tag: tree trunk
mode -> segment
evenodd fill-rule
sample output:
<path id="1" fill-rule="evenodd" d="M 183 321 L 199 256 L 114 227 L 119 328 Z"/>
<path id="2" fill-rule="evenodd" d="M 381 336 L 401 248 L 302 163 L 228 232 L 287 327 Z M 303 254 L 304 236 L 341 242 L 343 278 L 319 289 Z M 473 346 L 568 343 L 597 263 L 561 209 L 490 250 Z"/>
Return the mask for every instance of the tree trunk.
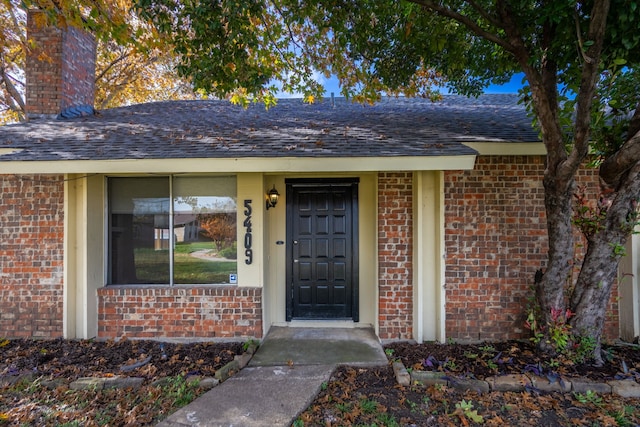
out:
<path id="1" fill-rule="evenodd" d="M 640 195 L 640 176 L 636 170 L 640 168 L 638 164 L 635 169 L 627 176 L 626 181 L 614 198 L 601 225 L 601 229 L 588 239 L 587 252 L 570 301 L 570 306 L 575 315 L 570 322 L 573 333 L 579 340 L 587 338 L 593 341 L 594 348 L 593 357 L 599 366 L 603 363 L 601 352 L 601 341 L 606 313 L 610 299 L 612 287 L 616 280 L 619 262 L 623 255 L 626 242 L 637 222 L 637 208 Z"/>
<path id="2" fill-rule="evenodd" d="M 615 280 L 620 256 L 616 256 L 612 248 L 612 243 L 605 237 L 605 233 L 599 233 L 588 245 L 588 249 L 579 275 L 571 301 L 571 311 L 575 314 L 570 323 L 572 327 L 572 333 L 577 339 L 578 344 L 581 340 L 588 339 L 594 347 L 593 356 L 597 365 L 602 365 L 601 348 L 601 340 L 605 318 L 612 287 Z"/>
<path id="3" fill-rule="evenodd" d="M 547 63 L 541 74 L 527 64 L 521 63 L 530 84 L 534 109 L 540 124 L 544 144 L 547 151 L 546 164 L 543 180 L 549 250 L 547 256 L 547 267 L 541 281 L 535 283 L 535 295 L 540 311 L 539 321 L 544 337 L 538 343 L 539 348 L 546 352 L 554 352 L 555 348 L 549 341 L 549 326 L 557 322 L 557 313 L 566 313 L 566 286 L 571 277 L 574 258 L 574 244 L 572 218 L 573 212 L 573 198 L 576 186 L 575 173 L 580 162 L 576 159 L 568 160 L 562 130 L 558 119 L 555 101 L 557 97 L 556 77 L 556 70 L 553 63 Z"/>
<path id="4" fill-rule="evenodd" d="M 542 326 L 551 325 L 554 321 L 554 313 L 564 313 L 566 305 L 565 292 L 566 285 L 571 276 L 574 251 L 572 220 L 572 202 L 575 183 L 572 177 L 567 183 L 561 183 L 560 179 L 556 177 L 553 171 L 548 165 L 543 182 L 545 189 L 545 204 L 547 216 L 547 226 L 549 243 L 548 262 L 547 268 L 540 283 L 536 285 L 536 299 L 540 307 L 541 321 Z M 545 338 L 539 342 L 539 347 L 545 351 L 552 351 Z"/>

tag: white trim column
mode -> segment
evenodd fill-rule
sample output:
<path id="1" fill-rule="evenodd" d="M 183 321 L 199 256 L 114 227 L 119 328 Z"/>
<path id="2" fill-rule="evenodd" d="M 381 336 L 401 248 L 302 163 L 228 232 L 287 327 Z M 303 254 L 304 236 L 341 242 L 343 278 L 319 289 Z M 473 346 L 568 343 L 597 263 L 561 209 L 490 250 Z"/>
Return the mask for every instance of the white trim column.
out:
<path id="1" fill-rule="evenodd" d="M 263 179 L 263 175 L 259 173 L 246 173 L 237 175 L 237 261 L 238 287 L 263 287 L 264 279 L 264 234 L 265 224 L 264 220 L 265 210 L 265 197 Z M 250 256 L 245 252 L 248 248 L 251 252 Z M 250 264 L 246 263 L 250 259 Z M 246 243 L 248 247 L 244 248 Z"/>
<path id="2" fill-rule="evenodd" d="M 63 336 L 69 339 L 78 338 L 87 339 L 97 336 L 97 289 L 105 284 L 104 254 L 105 255 L 104 217 L 105 195 L 104 180 L 103 176 L 81 176 L 69 174 L 65 175 L 64 218 L 64 274 L 63 315 Z"/>
<path id="3" fill-rule="evenodd" d="M 76 312 L 76 300 L 77 296 L 78 276 L 82 276 L 82 271 L 78 271 L 78 255 L 82 248 L 78 246 L 78 239 L 76 226 L 78 222 L 76 209 L 78 194 L 81 190 L 82 183 L 77 179 L 75 174 L 68 174 L 64 176 L 65 180 L 64 187 L 64 238 L 63 277 L 63 336 L 68 339 L 77 337 L 76 332 L 76 323 L 77 319 Z"/>
<path id="4" fill-rule="evenodd" d="M 443 171 L 423 171 L 415 173 L 414 178 L 414 306 L 414 337 L 417 342 L 430 341 L 444 342 L 445 338 L 445 300 L 444 285 L 445 281 L 444 208 L 444 182 Z"/>
<path id="5" fill-rule="evenodd" d="M 619 298 L 619 313 L 620 337 L 624 340 L 630 342 L 640 335 L 640 235 L 634 233 L 628 240 L 626 251 L 627 255 L 620 261 L 618 290 Z"/>

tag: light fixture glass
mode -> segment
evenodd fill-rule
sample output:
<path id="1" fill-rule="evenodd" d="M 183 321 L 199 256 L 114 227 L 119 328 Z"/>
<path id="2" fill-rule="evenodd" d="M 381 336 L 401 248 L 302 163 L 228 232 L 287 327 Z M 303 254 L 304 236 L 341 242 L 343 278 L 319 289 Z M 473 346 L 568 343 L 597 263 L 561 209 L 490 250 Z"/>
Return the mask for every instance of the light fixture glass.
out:
<path id="1" fill-rule="evenodd" d="M 268 209 L 276 206 L 279 198 L 279 194 L 274 185 L 272 189 L 267 193 L 266 207 L 267 211 Z"/>

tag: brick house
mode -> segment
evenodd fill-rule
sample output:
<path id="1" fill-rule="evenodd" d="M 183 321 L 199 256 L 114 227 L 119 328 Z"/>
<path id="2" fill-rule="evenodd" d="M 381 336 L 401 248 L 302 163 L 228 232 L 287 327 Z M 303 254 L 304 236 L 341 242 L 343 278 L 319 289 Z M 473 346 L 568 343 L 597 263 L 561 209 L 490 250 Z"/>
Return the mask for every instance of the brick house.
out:
<path id="1" fill-rule="evenodd" d="M 500 340 L 528 336 L 522 325 L 535 271 L 545 266 L 546 232 L 543 193 L 544 148 L 515 95 L 485 95 L 475 100 L 450 95 L 438 103 L 414 99 L 386 99 L 374 106 L 359 106 L 338 98 L 307 106 L 299 100 L 282 100 L 270 111 L 256 105 L 245 110 L 223 101 L 186 101 L 143 104 L 92 113 L 95 46 L 90 37 L 73 28 L 44 28 L 29 14 L 29 34 L 51 57 L 43 61 L 36 52 L 27 60 L 27 99 L 30 122 L 2 127 L 0 135 L 0 336 L 56 338 L 261 338 L 272 325 L 340 327 L 373 326 L 381 340 Z M 622 281 L 611 302 L 606 336 L 632 338 L 639 335 L 637 274 Z M 628 273 L 639 270 L 633 255 L 622 268 Z M 585 170 L 580 181 L 594 189 L 594 176 Z M 267 201 L 278 192 L 275 207 Z M 637 255 L 638 240 L 629 243 Z"/>

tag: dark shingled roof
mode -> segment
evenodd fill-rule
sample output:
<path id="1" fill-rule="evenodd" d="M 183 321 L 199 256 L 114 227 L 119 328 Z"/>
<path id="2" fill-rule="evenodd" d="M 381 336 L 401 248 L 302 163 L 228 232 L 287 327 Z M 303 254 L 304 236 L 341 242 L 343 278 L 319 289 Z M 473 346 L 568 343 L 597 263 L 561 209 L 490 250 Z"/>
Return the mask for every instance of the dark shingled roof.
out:
<path id="1" fill-rule="evenodd" d="M 421 99 L 387 98 L 372 106 L 355 104 L 338 97 L 333 105 L 329 99 L 308 106 L 299 99 L 281 99 L 277 106 L 267 110 L 261 105 L 253 105 L 245 110 L 226 101 L 177 101 L 150 103 L 105 110 L 94 116 L 63 120 L 40 120 L 0 127 L 0 149 L 22 149 L 13 153 L 0 155 L 0 162 L 14 161 L 146 159 L 284 157 L 361 157 L 474 155 L 475 151 L 465 146 L 462 142 L 538 142 L 539 138 L 516 95 L 483 95 L 477 99 L 458 96 L 445 96 L 443 101 L 434 103 Z"/>

